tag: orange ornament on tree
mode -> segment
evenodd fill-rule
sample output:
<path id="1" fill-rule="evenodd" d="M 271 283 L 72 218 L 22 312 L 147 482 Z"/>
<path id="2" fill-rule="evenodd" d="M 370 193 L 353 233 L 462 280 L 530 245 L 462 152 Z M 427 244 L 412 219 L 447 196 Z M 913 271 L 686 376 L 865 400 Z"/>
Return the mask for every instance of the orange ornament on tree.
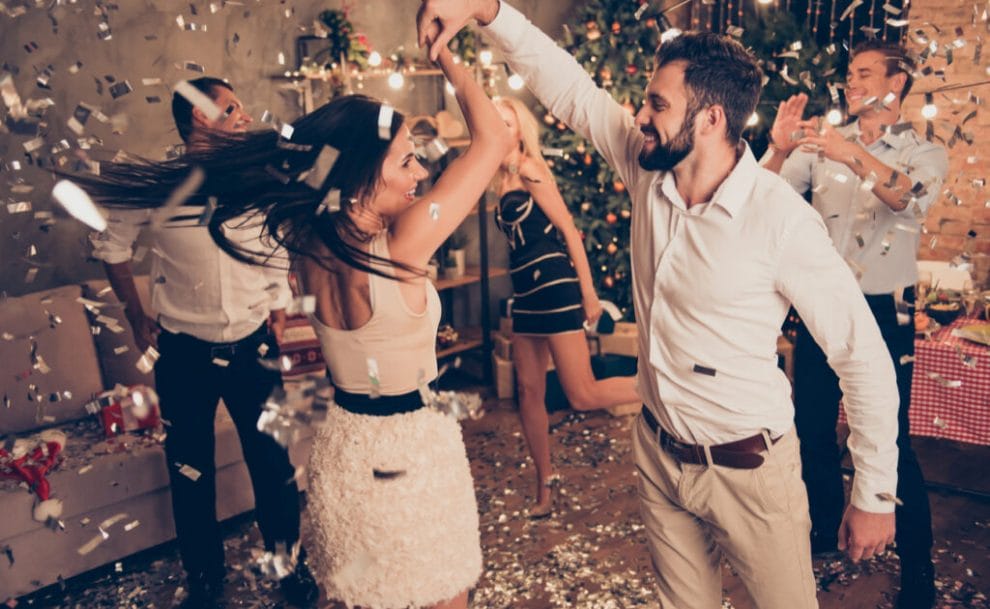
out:
<path id="1" fill-rule="evenodd" d="M 614 255 L 618 250 L 618 248 L 615 243 L 609 243 L 607 247 L 606 246 L 606 251 L 610 254 Z"/>
<path id="2" fill-rule="evenodd" d="M 617 180 L 613 182 L 613 188 L 616 192 L 621 193 L 625 191 L 625 185 L 619 180 Z"/>
<path id="3" fill-rule="evenodd" d="M 587 165 L 591 165 L 592 161 L 592 157 L 590 153 L 586 153 L 584 157 L 584 164 Z"/>
<path id="4" fill-rule="evenodd" d="M 615 282 L 612 276 L 606 276 L 603 281 L 604 285 L 608 288 L 610 288 L 614 287 Z"/>
<path id="5" fill-rule="evenodd" d="M 608 224 L 615 224 L 617 221 L 618 217 L 613 212 L 609 212 L 606 216 L 605 219 Z"/>

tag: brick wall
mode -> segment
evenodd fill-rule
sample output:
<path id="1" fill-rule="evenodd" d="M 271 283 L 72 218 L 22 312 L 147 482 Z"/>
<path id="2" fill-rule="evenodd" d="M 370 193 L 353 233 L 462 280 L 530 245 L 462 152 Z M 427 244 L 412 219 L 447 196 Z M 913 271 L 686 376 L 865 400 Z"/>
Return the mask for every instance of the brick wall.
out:
<path id="1" fill-rule="evenodd" d="M 929 41 L 936 40 L 939 46 L 938 56 L 924 63 L 935 71 L 944 70 L 944 80 L 935 72 L 915 82 L 913 93 L 905 101 L 904 116 L 924 134 L 925 122 L 920 113 L 925 101 L 924 92 L 948 85 L 959 87 L 934 95 L 938 113 L 933 122 L 936 134 L 949 143 L 957 126 L 973 140 L 971 146 L 961 139 L 949 148 L 950 168 L 944 189 L 952 194 L 941 196 L 929 211 L 919 253 L 920 259 L 949 260 L 968 252 L 974 265 L 974 277 L 990 290 L 990 190 L 982 183 L 990 174 L 990 112 L 982 100 L 990 97 L 990 84 L 976 85 L 990 80 L 990 30 L 988 22 L 977 16 L 974 26 L 973 3 L 960 0 L 915 0 L 911 3 L 909 32 L 923 31 Z M 925 48 L 916 37 L 908 35 L 904 44 L 919 53 Z M 953 46 L 953 62 L 947 64 L 945 46 Z M 977 59 L 978 36 L 982 36 L 986 44 Z M 963 125 L 963 120 L 974 110 L 977 114 Z M 967 236 L 972 231 L 976 237 Z"/>

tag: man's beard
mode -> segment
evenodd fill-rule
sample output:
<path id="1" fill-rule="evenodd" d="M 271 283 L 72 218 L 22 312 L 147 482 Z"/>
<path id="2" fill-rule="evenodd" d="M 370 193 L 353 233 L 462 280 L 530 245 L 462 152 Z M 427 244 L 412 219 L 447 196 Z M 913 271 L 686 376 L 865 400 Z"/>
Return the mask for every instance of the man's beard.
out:
<path id="1" fill-rule="evenodd" d="M 694 143 L 693 130 L 694 118 L 698 112 L 689 112 L 686 116 L 678 133 L 666 144 L 661 144 L 657 135 L 657 143 L 654 149 L 650 152 L 641 151 L 638 158 L 640 166 L 647 171 L 670 171 L 693 151 Z"/>

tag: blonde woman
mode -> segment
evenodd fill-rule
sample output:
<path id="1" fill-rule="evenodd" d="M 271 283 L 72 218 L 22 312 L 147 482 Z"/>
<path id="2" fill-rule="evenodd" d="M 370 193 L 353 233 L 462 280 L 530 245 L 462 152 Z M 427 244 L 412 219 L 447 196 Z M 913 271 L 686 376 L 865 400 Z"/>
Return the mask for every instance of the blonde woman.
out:
<path id="1" fill-rule="evenodd" d="M 513 360 L 517 381 L 520 417 L 525 438 L 536 467 L 537 477 L 537 501 L 529 511 L 531 518 L 547 518 L 553 511 L 553 485 L 558 481 L 551 464 L 547 414 L 544 403 L 548 362 L 551 356 L 564 391 L 572 407 L 580 411 L 641 401 L 635 389 L 633 377 L 618 377 L 601 380 L 594 379 L 583 324 L 594 325 L 602 314 L 602 308 L 593 285 L 589 265 L 581 236 L 557 188 L 553 177 L 540 151 L 537 122 L 526 106 L 514 98 L 499 98 L 496 106 L 517 144 L 503 161 L 494 181 L 500 201 L 495 220 L 507 237 L 510 247 L 510 267 L 514 296 L 511 312 L 513 323 Z"/>

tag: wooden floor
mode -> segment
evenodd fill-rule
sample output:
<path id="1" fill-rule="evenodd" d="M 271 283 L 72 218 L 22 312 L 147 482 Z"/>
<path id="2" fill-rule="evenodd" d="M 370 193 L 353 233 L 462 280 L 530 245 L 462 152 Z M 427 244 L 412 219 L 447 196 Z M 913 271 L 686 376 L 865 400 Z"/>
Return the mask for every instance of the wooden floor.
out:
<path id="1" fill-rule="evenodd" d="M 465 423 L 465 437 L 475 476 L 485 558 L 485 573 L 472 595 L 472 608 L 530 609 L 557 608 L 615 609 L 637 607 L 658 608 L 636 497 L 629 433 L 633 417 L 614 418 L 606 414 L 555 413 L 551 415 L 555 462 L 564 481 L 557 512 L 549 520 L 531 521 L 523 513 L 536 487 L 512 402 L 495 402 L 484 419 Z M 990 500 L 935 490 L 931 491 L 941 607 L 989 607 L 985 595 L 990 575 Z M 174 545 L 167 545 L 128 559 L 118 566 L 87 574 L 20 600 L 18 607 L 123 607 L 168 608 L 180 597 L 181 574 Z M 892 606 L 897 584 L 897 560 L 891 555 L 856 567 L 841 560 L 815 562 L 821 589 L 819 596 L 822 609 L 869 609 Z M 226 589 L 230 607 L 284 607 L 274 586 L 250 570 L 251 554 L 257 551 L 259 537 L 249 518 L 243 517 L 228 523 L 227 554 L 231 572 Z M 986 472 L 990 448 L 920 438 L 915 441 L 927 477 L 932 481 L 973 488 L 990 495 Z M 728 567 L 724 569 L 725 608 L 750 609 L 754 606 Z"/>

